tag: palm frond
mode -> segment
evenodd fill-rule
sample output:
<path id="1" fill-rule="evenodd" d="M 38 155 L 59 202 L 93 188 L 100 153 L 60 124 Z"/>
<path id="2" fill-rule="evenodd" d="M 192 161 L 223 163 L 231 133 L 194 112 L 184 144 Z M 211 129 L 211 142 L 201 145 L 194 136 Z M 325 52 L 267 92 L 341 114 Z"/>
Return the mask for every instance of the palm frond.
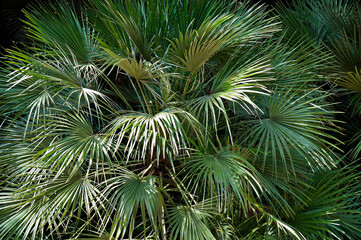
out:
<path id="1" fill-rule="evenodd" d="M 360 92 L 361 90 L 361 70 L 358 70 L 355 66 L 355 68 L 354 72 L 349 72 L 345 73 L 343 77 L 337 81 L 337 84 L 351 91 Z"/>
<path id="2" fill-rule="evenodd" d="M 225 208 L 231 201 L 233 193 L 239 199 L 246 216 L 247 212 L 248 206 L 252 201 L 251 192 L 259 196 L 263 190 L 262 187 L 262 181 L 254 170 L 252 166 L 238 155 L 229 151 L 222 149 L 213 155 L 205 153 L 194 156 L 185 162 L 183 167 L 186 174 L 185 178 L 188 183 L 186 187 L 204 198 L 218 198 L 218 205 L 220 209 Z"/>
<path id="3" fill-rule="evenodd" d="M 103 183 L 105 184 L 104 194 L 108 199 L 108 210 L 107 215 L 114 213 L 109 237 L 122 238 L 123 239 L 128 229 L 129 239 L 132 239 L 133 232 L 136 228 L 135 223 L 139 209 L 141 213 L 141 217 L 144 226 L 143 230 L 145 235 L 142 237 L 146 238 L 146 225 L 149 218 L 152 230 L 158 235 L 161 228 L 161 218 L 162 210 L 164 205 L 163 198 L 157 186 L 157 177 L 149 175 L 143 177 L 135 174 L 124 169 L 120 169 L 112 171 L 117 174 Z M 107 222 L 101 225 L 102 232 L 105 229 Z"/>
<path id="4" fill-rule="evenodd" d="M 79 171 L 69 179 L 69 175 L 64 174 L 55 179 L 49 174 L 43 174 L 33 175 L 33 180 L 18 183 L 20 187 L 9 192 L 10 188 L 4 189 L 0 203 L 0 214 L 1 222 L 0 226 L 3 236 L 14 237 L 18 239 L 28 239 L 28 237 L 35 238 L 35 236 L 44 236 L 45 232 L 59 236 L 66 232 L 70 222 L 74 217 L 80 218 L 81 215 L 85 213 L 89 215 L 94 213 L 99 215 L 101 206 L 103 205 L 99 190 L 94 185 L 93 181 L 83 176 Z"/>
<path id="5" fill-rule="evenodd" d="M 265 82 L 264 85 L 266 85 L 270 91 L 282 91 L 282 86 L 286 85 L 301 91 L 301 89 L 306 91 L 325 81 L 325 76 L 323 73 L 337 67 L 332 55 L 328 52 L 317 46 L 313 40 L 308 39 L 305 37 L 300 37 L 296 34 L 294 34 L 295 39 L 288 39 L 287 35 L 287 31 L 286 31 L 272 41 L 268 41 L 264 44 L 266 45 L 265 53 L 269 54 L 273 73 L 272 77 L 276 79 L 275 81 Z"/>
<path id="6" fill-rule="evenodd" d="M 217 19 L 213 19 L 204 24 L 200 26 L 200 28 L 194 31 L 188 30 L 184 35 L 181 33 L 179 34 L 179 38 L 171 41 L 172 45 L 171 52 L 172 50 L 173 55 L 181 61 L 185 67 L 187 71 L 192 72 L 199 68 L 213 55 L 223 46 L 229 41 L 230 36 L 226 33 L 216 34 L 212 34 L 215 28 L 216 28 L 231 17 L 229 16 L 222 16 Z"/>
<path id="7" fill-rule="evenodd" d="M 193 23 L 190 23 L 185 32 L 180 32 L 178 37 L 171 41 L 172 46 L 171 50 L 174 57 L 180 60 L 185 67 L 186 71 L 193 72 L 200 68 L 202 66 L 218 51 L 220 51 L 224 48 L 229 48 L 233 46 L 238 46 L 244 42 L 268 36 L 269 32 L 277 30 L 276 24 L 272 24 L 272 19 L 267 20 L 263 19 L 264 13 L 262 6 L 250 6 L 246 4 L 239 5 L 236 13 L 232 14 L 224 14 L 211 19 L 206 19 L 198 28 L 194 28 Z M 261 25 L 266 22 L 270 24 L 266 28 Z"/>
<path id="8" fill-rule="evenodd" d="M 94 24 L 99 25 L 103 30 L 108 31 L 110 35 L 105 37 L 109 42 L 109 44 L 112 44 L 111 47 L 118 47 L 122 52 L 125 56 L 130 56 L 131 53 L 135 51 L 141 55 L 145 59 L 149 60 L 152 54 L 152 42 L 150 38 L 146 35 L 147 32 L 140 26 L 140 22 L 136 20 L 139 16 L 128 16 L 128 11 L 124 7 L 123 3 L 116 1 L 109 0 L 102 2 L 93 2 L 95 9 L 101 10 L 100 14 L 100 18 L 94 20 Z M 131 9 L 135 9 L 135 7 L 140 7 L 140 3 L 137 1 L 135 5 L 128 3 L 124 4 Z M 95 13 L 97 17 L 100 13 Z"/>
<path id="9" fill-rule="evenodd" d="M 299 37 L 308 38 L 311 42 L 315 41 L 318 46 L 321 46 L 323 42 L 328 42 L 330 37 L 335 34 L 339 34 L 346 29 L 350 32 L 349 30 L 354 28 L 355 24 L 360 17 L 357 7 L 353 1 L 347 0 L 325 0 L 321 1 L 315 0 L 304 0 L 298 1 L 292 0 L 291 5 L 279 2 L 276 6 L 276 10 L 287 29 L 287 35 L 288 37 L 297 41 Z"/>
<path id="10" fill-rule="evenodd" d="M 330 43 L 332 43 L 330 47 L 331 50 L 335 56 L 336 61 L 338 65 L 338 71 L 342 73 L 355 72 L 355 68 L 360 70 L 361 66 L 361 30 L 355 28 L 353 34 L 346 34 L 345 30 L 341 33 L 341 37 L 335 39 Z"/>
<path id="11" fill-rule="evenodd" d="M 247 138 L 251 140 L 250 146 L 255 146 L 255 151 L 263 155 L 265 160 L 270 155 L 272 158 L 275 165 L 279 157 L 287 168 L 286 160 L 287 156 L 291 161 L 293 149 L 303 156 L 308 164 L 315 167 L 330 167 L 335 165 L 333 158 L 326 149 L 330 147 L 338 148 L 331 142 L 327 139 L 337 140 L 332 136 L 322 130 L 327 129 L 334 131 L 338 131 L 331 127 L 326 127 L 329 121 L 326 116 L 333 112 L 328 109 L 330 103 L 318 103 L 319 100 L 324 99 L 325 96 L 310 98 L 307 96 L 313 92 L 298 96 L 294 93 L 289 92 L 283 95 L 275 94 L 271 94 L 267 107 L 266 115 L 260 119 L 251 121 L 254 125 L 250 128 L 251 136 Z M 274 165 L 275 169 L 278 166 Z"/>
<path id="12" fill-rule="evenodd" d="M 215 238 L 206 224 L 206 220 L 211 217 L 210 213 L 212 210 L 212 206 L 209 201 L 204 201 L 206 202 L 201 202 L 194 205 L 188 206 L 181 205 L 179 206 L 175 206 L 169 209 L 168 218 L 168 222 L 170 230 L 170 239 L 179 239 L 184 240 L 188 239 L 203 240 L 214 240 Z"/>
<path id="13" fill-rule="evenodd" d="M 150 159 L 155 159 L 159 163 L 159 158 L 166 158 L 173 164 L 173 158 L 179 154 L 180 150 L 188 148 L 188 140 L 185 133 L 187 129 L 183 127 L 183 122 L 193 130 L 194 137 L 202 141 L 203 138 L 199 128 L 201 127 L 197 120 L 190 114 L 182 109 L 170 108 L 157 113 L 154 115 L 137 112 L 125 112 L 118 117 L 109 124 L 108 129 L 110 139 L 116 141 L 117 148 L 122 147 L 128 158 L 132 157 L 136 159 L 140 159 L 144 160 L 149 154 Z"/>
<path id="14" fill-rule="evenodd" d="M 30 27 L 29 30 L 32 38 L 36 40 L 38 44 L 46 44 L 54 50 L 59 48 L 70 58 L 74 56 L 80 64 L 89 64 L 93 61 L 96 61 L 99 55 L 99 43 L 95 39 L 95 30 L 91 28 L 88 22 L 86 21 L 87 17 L 85 12 L 82 12 L 82 16 L 78 16 L 77 12 L 68 4 L 65 3 L 61 4 L 43 4 L 39 6 L 34 6 L 25 12 L 25 16 L 28 18 L 27 23 Z"/>
<path id="15" fill-rule="evenodd" d="M 114 104 L 111 99 L 101 92 L 103 85 L 100 80 L 102 73 L 98 68 L 85 68 L 77 63 L 76 59 L 69 58 L 65 55 L 47 56 L 46 57 L 37 55 L 34 56 L 30 53 L 18 51 L 9 51 L 12 55 L 10 59 L 13 72 L 8 76 L 7 86 L 9 87 L 5 90 L 4 97 L 4 102 L 17 105 L 18 111 L 22 114 L 28 113 L 29 119 L 40 119 L 40 115 L 51 108 L 56 105 L 60 106 L 64 109 L 74 108 L 78 111 L 84 107 L 87 108 L 90 113 L 94 110 L 99 114 L 104 106 L 114 108 Z"/>
<path id="16" fill-rule="evenodd" d="M 72 114 L 68 113 L 61 116 L 54 116 L 49 121 L 47 129 L 39 132 L 34 140 L 42 141 L 43 138 L 53 138 L 52 142 L 47 146 L 36 154 L 36 161 L 43 166 L 46 166 L 59 175 L 68 168 L 83 167 L 88 175 L 94 164 L 100 169 L 106 163 L 111 165 L 117 158 L 113 154 L 115 147 L 115 145 L 107 139 L 105 135 L 100 133 L 101 131 L 101 119 L 91 118 L 85 114 Z"/>
<path id="17" fill-rule="evenodd" d="M 354 217 L 360 210 L 359 203 L 354 201 L 355 197 L 359 195 L 359 192 L 353 192 L 355 181 L 351 181 L 359 178 L 359 174 L 352 168 L 347 168 L 343 169 L 318 171 L 312 177 L 309 188 L 305 191 L 305 198 L 300 205 L 294 207 L 295 212 L 295 216 L 288 220 L 289 224 L 305 235 L 308 239 L 312 238 L 333 239 L 342 239 L 342 234 L 352 238 L 352 231 L 346 230 L 348 225 L 351 229 L 360 231 L 360 220 Z M 343 224 L 342 221 L 347 221 L 347 224 Z"/>
<path id="18" fill-rule="evenodd" d="M 256 114 L 258 107 L 250 97 L 259 94 L 267 94 L 267 90 L 262 84 L 263 82 L 273 80 L 272 78 L 267 76 L 272 70 L 267 57 L 263 57 L 256 55 L 254 55 L 252 51 L 245 51 L 247 52 L 242 52 L 244 57 L 229 60 L 212 78 L 204 82 L 195 93 L 189 95 L 194 98 L 188 102 L 192 110 L 191 111 L 203 124 L 208 132 L 210 127 L 213 127 L 213 131 L 218 131 L 217 126 L 220 125 L 221 118 L 219 117 L 222 115 L 228 129 L 231 141 L 232 139 L 230 118 L 229 116 L 231 113 L 227 111 L 228 107 L 237 105 L 243 108 L 250 114 Z"/>
<path id="19" fill-rule="evenodd" d="M 108 49 L 104 49 L 111 57 L 113 60 L 115 65 L 116 65 L 132 77 L 136 79 L 138 81 L 142 81 L 147 80 L 158 77 L 161 70 L 156 68 L 157 63 L 152 63 L 154 64 L 148 63 L 150 62 L 140 60 L 138 61 L 133 58 L 129 59 L 122 58 L 110 50 Z"/>

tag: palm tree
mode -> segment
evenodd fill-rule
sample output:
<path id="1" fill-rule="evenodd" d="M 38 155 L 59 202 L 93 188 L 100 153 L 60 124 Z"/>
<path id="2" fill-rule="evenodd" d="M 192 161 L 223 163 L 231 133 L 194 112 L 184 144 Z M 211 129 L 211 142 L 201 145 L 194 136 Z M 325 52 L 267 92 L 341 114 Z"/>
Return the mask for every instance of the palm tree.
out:
<path id="1" fill-rule="evenodd" d="M 25 48 L 8 50 L 0 80 L 1 103 L 0 166 L 0 235 L 2 239 L 290 239 L 357 239 L 361 231 L 359 175 L 356 165 L 345 164 L 337 135 L 342 131 L 336 118 L 335 104 L 329 101 L 332 92 L 323 90 L 317 83 L 329 78 L 331 53 L 318 48 L 306 38 L 292 40 L 279 22 L 279 17 L 270 15 L 265 6 L 248 3 L 200 0 L 162 1 L 97 0 L 75 9 L 68 3 L 33 6 L 26 13 L 30 43 Z"/>

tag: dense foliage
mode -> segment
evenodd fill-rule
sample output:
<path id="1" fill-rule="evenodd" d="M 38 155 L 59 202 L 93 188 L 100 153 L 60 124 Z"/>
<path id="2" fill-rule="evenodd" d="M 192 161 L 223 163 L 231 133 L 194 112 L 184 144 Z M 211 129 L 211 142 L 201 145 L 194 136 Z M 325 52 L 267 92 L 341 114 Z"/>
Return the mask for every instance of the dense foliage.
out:
<path id="1" fill-rule="evenodd" d="M 359 4 L 349 0 L 298 0 L 287 5 L 279 4 L 271 11 L 262 5 L 236 1 L 182 0 L 95 0 L 76 7 L 66 2 L 44 5 L 34 5 L 25 12 L 28 40 L 22 47 L 8 49 L 0 77 L 0 120 L 0 239 L 182 239 L 186 240 L 221 239 L 358 239 L 361 233 L 361 202 L 358 159 L 361 148 L 360 118 L 361 110 L 361 11 Z"/>

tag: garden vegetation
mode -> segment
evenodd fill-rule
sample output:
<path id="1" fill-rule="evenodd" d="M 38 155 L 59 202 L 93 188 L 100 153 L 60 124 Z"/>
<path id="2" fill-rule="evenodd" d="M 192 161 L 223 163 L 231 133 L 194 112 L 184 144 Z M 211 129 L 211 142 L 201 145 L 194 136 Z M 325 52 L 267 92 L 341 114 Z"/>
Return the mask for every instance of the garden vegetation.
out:
<path id="1" fill-rule="evenodd" d="M 357 162 L 361 148 L 360 119 L 361 107 L 361 11 L 359 3 L 349 0 L 303 0 L 276 4 L 274 9 L 245 1 L 189 0 L 92 0 L 76 8 L 66 1 L 49 4 L 35 4 L 25 10 L 27 42 L 7 50 L 0 76 L 0 239 L 13 240 L 78 239 L 177 239 L 181 240 L 286 239 L 361 239 L 361 222 L 360 167 Z"/>

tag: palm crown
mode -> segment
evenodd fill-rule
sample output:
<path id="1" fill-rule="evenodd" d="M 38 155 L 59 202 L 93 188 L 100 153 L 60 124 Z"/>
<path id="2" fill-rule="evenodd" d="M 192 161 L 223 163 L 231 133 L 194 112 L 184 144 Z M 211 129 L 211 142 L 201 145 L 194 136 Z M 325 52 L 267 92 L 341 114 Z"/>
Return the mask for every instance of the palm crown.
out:
<path id="1" fill-rule="evenodd" d="M 341 130 L 334 116 L 337 112 L 329 94 L 318 84 L 333 76 L 334 57 L 330 51 L 319 50 L 315 41 L 307 37 L 296 39 L 264 6 L 245 3 L 216 1 L 158 1 L 98 0 L 86 5 L 83 9 L 75 9 L 66 3 L 30 8 L 26 13 L 30 43 L 22 49 L 8 50 L 0 85 L 2 107 L 1 154 L 0 236 L 5 239 L 187 239 L 356 239 L 360 231 L 358 174 L 354 167 L 344 163 L 337 137 Z"/>

